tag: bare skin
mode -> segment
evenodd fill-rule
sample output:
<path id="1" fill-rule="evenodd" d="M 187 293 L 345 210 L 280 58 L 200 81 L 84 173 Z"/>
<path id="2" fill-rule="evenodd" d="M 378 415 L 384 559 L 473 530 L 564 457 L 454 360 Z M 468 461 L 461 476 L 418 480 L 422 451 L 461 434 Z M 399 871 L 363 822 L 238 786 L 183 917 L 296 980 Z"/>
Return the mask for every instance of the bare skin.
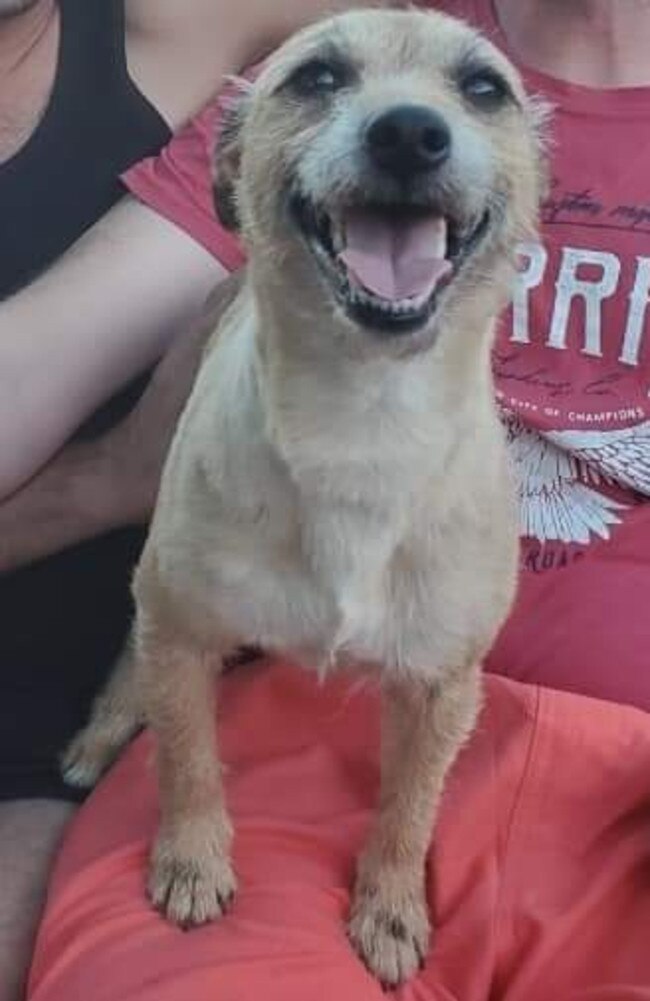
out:
<path id="1" fill-rule="evenodd" d="M 73 804 L 44 800 L 0 803 L 0 849 L 2 876 L 2 894 L 0 908 L 0 1001 L 16 1001 L 23 996 L 25 975 L 31 950 L 33 931 L 42 910 L 47 875 L 64 829 L 74 810 Z"/>
<path id="2" fill-rule="evenodd" d="M 18 17 L 2 16 L 3 4 L 0 0 L 0 163 L 5 162 L 19 150 L 33 132 L 43 112 L 54 81 L 59 34 L 59 18 L 54 0 L 37 0 Z"/>
<path id="3" fill-rule="evenodd" d="M 650 66 L 648 62 L 648 48 L 650 37 L 650 0 L 570 0 L 495 0 L 496 12 L 512 53 L 525 65 L 559 79 L 599 89 L 650 86 Z"/>

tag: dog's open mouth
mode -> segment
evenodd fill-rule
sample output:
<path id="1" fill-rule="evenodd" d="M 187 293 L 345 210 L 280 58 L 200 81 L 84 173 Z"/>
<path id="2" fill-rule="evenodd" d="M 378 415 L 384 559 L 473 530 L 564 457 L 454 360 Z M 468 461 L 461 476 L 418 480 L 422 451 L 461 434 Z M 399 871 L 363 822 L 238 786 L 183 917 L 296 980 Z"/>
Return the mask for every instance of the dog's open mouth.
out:
<path id="1" fill-rule="evenodd" d="M 335 217 L 319 209 L 305 197 L 298 195 L 291 200 L 291 207 L 295 221 L 331 284 L 339 302 L 354 321 L 368 327 L 395 334 L 412 332 L 430 319 L 442 290 L 450 283 L 461 264 L 482 237 L 489 225 L 489 215 L 486 211 L 474 227 L 464 230 L 451 219 L 428 207 L 405 204 L 367 204 L 348 207 Z"/>

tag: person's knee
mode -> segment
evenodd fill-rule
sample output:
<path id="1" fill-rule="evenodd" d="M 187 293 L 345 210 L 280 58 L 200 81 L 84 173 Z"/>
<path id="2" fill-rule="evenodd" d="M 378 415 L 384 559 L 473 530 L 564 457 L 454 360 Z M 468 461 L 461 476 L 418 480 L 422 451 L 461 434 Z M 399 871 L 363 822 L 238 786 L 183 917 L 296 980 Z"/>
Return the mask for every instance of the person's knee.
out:
<path id="1" fill-rule="evenodd" d="M 0 1001 L 20 1001 L 23 995 L 25 978 L 30 959 L 33 941 L 43 905 L 49 871 L 64 829 L 74 809 L 73 804 L 49 800 L 27 800 L 0 803 L 0 855 L 2 871 L 2 894 L 0 898 Z"/>

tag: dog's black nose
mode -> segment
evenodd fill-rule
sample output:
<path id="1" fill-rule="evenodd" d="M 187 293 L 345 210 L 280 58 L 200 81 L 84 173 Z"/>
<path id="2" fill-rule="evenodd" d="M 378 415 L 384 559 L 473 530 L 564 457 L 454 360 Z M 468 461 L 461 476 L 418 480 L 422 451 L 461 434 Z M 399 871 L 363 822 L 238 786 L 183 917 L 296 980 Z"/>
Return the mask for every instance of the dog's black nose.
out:
<path id="1" fill-rule="evenodd" d="M 399 105 L 380 113 L 370 121 L 366 131 L 365 140 L 367 150 L 374 164 L 402 180 L 406 180 L 411 176 L 435 169 L 448 159 L 451 149 L 451 132 L 443 117 L 434 110 L 422 105 Z"/>

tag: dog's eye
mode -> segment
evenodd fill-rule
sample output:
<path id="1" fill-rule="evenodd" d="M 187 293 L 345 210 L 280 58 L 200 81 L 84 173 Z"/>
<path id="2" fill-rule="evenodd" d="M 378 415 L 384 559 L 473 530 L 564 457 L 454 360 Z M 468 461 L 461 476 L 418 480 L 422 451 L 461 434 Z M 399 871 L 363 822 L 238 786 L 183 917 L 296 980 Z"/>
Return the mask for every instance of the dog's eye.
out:
<path id="1" fill-rule="evenodd" d="M 325 95 L 335 92 L 346 84 L 348 76 L 343 67 L 320 59 L 314 59 L 300 66 L 291 76 L 287 82 L 291 89 L 302 96 L 313 96 Z"/>
<path id="2" fill-rule="evenodd" d="M 510 89 L 506 81 L 495 71 L 485 68 L 479 68 L 462 75 L 460 82 L 460 88 L 465 98 L 478 107 L 488 110 L 496 109 L 506 102 L 511 95 Z"/>

